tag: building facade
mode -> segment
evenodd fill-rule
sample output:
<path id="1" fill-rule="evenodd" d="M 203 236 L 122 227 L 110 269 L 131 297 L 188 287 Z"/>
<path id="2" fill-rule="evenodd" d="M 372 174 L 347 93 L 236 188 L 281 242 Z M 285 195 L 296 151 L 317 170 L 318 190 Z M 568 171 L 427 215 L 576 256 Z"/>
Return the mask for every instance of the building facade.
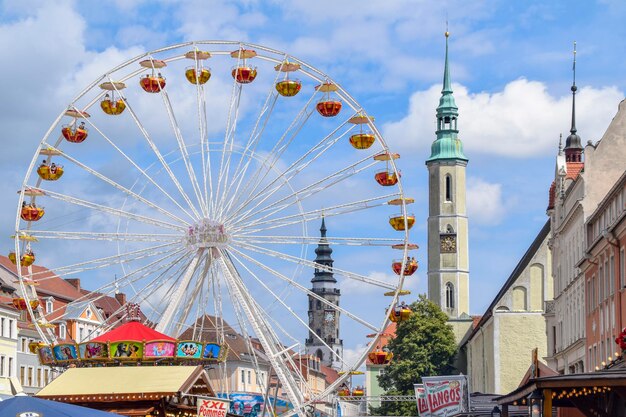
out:
<path id="1" fill-rule="evenodd" d="M 0 394 L 7 395 L 12 395 L 22 391 L 22 388 L 16 378 L 17 366 L 17 356 L 18 334 L 17 324 L 19 317 L 19 311 L 11 307 L 4 305 L 0 305 Z"/>
<path id="2" fill-rule="evenodd" d="M 619 260 L 619 246 L 613 256 L 613 265 L 609 251 L 600 252 L 596 240 L 612 241 L 609 225 L 602 222 L 608 217 L 597 213 L 609 193 L 626 170 L 626 107 L 624 102 L 620 103 L 618 111 L 602 137 L 595 145 L 589 141 L 584 149 L 584 162 L 582 158 L 583 151 L 575 124 L 575 100 L 576 86 L 573 85 L 572 127 L 564 150 L 558 151 L 555 180 L 550 190 L 550 200 L 548 208 L 553 236 L 550 243 L 553 256 L 552 274 L 554 278 L 555 296 L 554 304 L 546 315 L 548 340 L 548 364 L 559 373 L 565 374 L 583 372 L 591 370 L 608 357 L 609 350 L 607 340 L 618 320 L 611 321 L 612 313 L 616 315 L 616 287 L 612 291 L 605 274 L 612 274 L 616 280 L 616 264 Z M 592 331 L 590 338 L 591 346 L 587 340 L 588 330 Z M 593 366 L 588 363 L 591 357 Z"/>
<path id="3" fill-rule="evenodd" d="M 606 196 L 586 223 L 586 251 L 581 266 L 586 288 L 586 346 L 587 362 L 589 370 L 599 369 L 616 357 L 619 349 L 614 340 L 626 323 L 626 218 L 626 171 Z"/>
<path id="4" fill-rule="evenodd" d="M 425 161 L 429 174 L 428 258 L 428 297 L 448 314 L 457 342 L 461 340 L 471 325 L 469 314 L 469 266 L 468 221 L 466 207 L 466 167 L 469 159 L 463 154 L 463 145 L 458 136 L 458 109 L 452 91 L 448 58 L 448 43 L 449 33 L 446 31 L 446 48 L 442 94 L 436 112 L 437 127 L 436 138 L 431 147 L 431 156 Z"/>
<path id="5" fill-rule="evenodd" d="M 343 346 L 343 341 L 340 337 L 340 312 L 329 305 L 339 306 L 340 297 L 341 295 L 332 271 L 333 264 L 332 251 L 326 237 L 327 230 L 324 217 L 320 228 L 321 238 L 316 249 L 315 268 L 311 291 L 318 297 L 308 294 L 308 319 L 309 335 L 305 342 L 306 353 L 317 356 L 324 365 L 338 370 L 342 368 Z M 321 299 L 327 300 L 324 303 Z"/>
<path id="6" fill-rule="evenodd" d="M 545 356 L 546 348 L 545 320 L 543 316 L 545 303 L 553 298 L 553 286 L 551 274 L 551 254 L 548 247 L 550 232 L 550 225 L 548 221 L 538 234 L 486 311 L 469 334 L 461 344 L 461 350 L 467 357 L 467 374 L 473 391 L 487 393 L 504 394 L 516 389 L 530 365 L 532 349 L 537 348 L 540 356 Z"/>

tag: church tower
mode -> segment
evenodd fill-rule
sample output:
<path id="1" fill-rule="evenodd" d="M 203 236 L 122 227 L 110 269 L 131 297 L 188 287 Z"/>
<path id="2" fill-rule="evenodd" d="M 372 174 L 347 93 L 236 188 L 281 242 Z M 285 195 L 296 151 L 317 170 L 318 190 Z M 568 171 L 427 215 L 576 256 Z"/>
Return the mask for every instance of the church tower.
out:
<path id="1" fill-rule="evenodd" d="M 451 86 L 448 58 L 448 43 L 449 33 L 446 31 L 446 47 L 442 94 L 436 112 L 437 125 L 436 138 L 431 147 L 431 154 L 426 163 L 429 173 L 428 259 L 428 297 L 448 314 L 451 321 L 459 320 L 464 321 L 469 318 L 469 276 L 468 221 L 466 209 L 466 167 L 469 159 L 464 155 L 462 142 L 458 137 L 458 111 Z"/>
<path id="2" fill-rule="evenodd" d="M 305 343 L 306 353 L 316 355 L 324 365 L 341 370 L 341 357 L 343 357 L 343 342 L 340 338 L 339 331 L 340 312 L 310 295 L 308 299 L 309 307 L 308 311 L 309 327 L 309 336 Z M 312 283 L 312 292 L 338 306 L 340 297 L 340 290 L 337 286 L 337 281 L 333 275 L 332 269 L 333 265 L 332 252 L 326 237 L 327 230 L 324 217 L 320 229 L 321 237 L 318 245 L 315 250 L 316 256 L 315 262 L 316 266 Z M 328 347 L 332 348 L 332 354 Z"/>

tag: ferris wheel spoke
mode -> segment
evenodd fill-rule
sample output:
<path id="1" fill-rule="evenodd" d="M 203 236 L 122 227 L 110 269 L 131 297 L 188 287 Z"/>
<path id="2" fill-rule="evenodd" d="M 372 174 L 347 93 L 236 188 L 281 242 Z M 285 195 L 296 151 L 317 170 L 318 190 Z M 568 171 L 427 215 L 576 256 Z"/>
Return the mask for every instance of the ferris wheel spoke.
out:
<path id="1" fill-rule="evenodd" d="M 256 190 L 272 170 L 277 162 L 290 145 L 295 139 L 310 117 L 314 113 L 310 109 L 310 105 L 317 93 L 317 89 L 312 94 L 306 103 L 270 151 L 260 163 L 255 171 L 248 179 L 240 193 L 234 197 L 228 208 L 238 206 L 233 215 L 235 215 L 245 207 L 250 196 L 255 195 Z M 248 196 L 245 200 L 241 201 L 241 196 Z"/>
<path id="2" fill-rule="evenodd" d="M 307 222 L 320 219 L 323 217 L 330 217 L 343 215 L 380 206 L 387 205 L 389 200 L 400 195 L 399 193 L 395 193 L 337 205 L 321 209 L 275 218 L 267 219 L 275 212 L 272 212 L 252 221 L 246 222 L 246 229 L 251 230 L 251 228 L 266 224 L 271 225 L 285 226 L 303 222 Z M 239 229 L 233 228 L 234 233 Z"/>
<path id="3" fill-rule="evenodd" d="M 225 197 L 230 194 L 235 183 L 237 184 L 234 192 L 228 202 L 224 202 L 225 209 L 226 213 L 230 208 L 235 196 L 237 196 L 241 185 L 249 166 L 253 159 L 248 157 L 243 165 L 244 157 L 250 153 L 254 153 L 259 142 L 264 132 L 268 122 L 277 102 L 279 96 L 274 87 L 279 77 L 280 72 L 276 70 L 276 75 L 273 82 L 270 86 L 266 99 L 259 113 L 245 147 L 240 157 L 236 168 L 233 172 L 233 180 L 226 193 Z"/>
<path id="4" fill-rule="evenodd" d="M 60 277 L 73 275 L 91 270 L 117 265 L 124 264 L 136 260 L 158 255 L 164 253 L 172 253 L 171 247 L 178 243 L 165 243 L 137 250 L 130 251 L 111 256 L 96 258 L 86 261 L 65 266 L 51 267 L 39 272 L 34 272 L 27 274 L 28 278 L 43 281 L 47 279 L 51 279 L 58 275 Z"/>
<path id="5" fill-rule="evenodd" d="M 72 302 L 91 301 L 96 301 L 108 296 L 109 292 L 118 288 L 119 284 L 129 285 L 150 275 L 156 273 L 177 263 L 187 255 L 177 256 L 185 250 L 181 249 L 174 252 L 170 252 L 164 256 L 136 269 L 132 270 L 121 277 L 114 282 L 107 284 L 93 291 L 91 291 L 76 299 Z M 53 317 L 53 321 L 59 321 L 64 319 L 68 313 L 64 305 L 46 314 L 49 317 Z M 165 265 L 158 265 L 169 258 L 174 258 L 174 260 Z M 61 311 L 64 312 L 59 315 L 56 314 Z M 94 297 L 93 294 L 100 294 Z"/>
<path id="6" fill-rule="evenodd" d="M 310 335 L 311 335 L 324 345 L 346 368 L 350 365 L 343 361 L 343 358 L 339 355 L 311 328 L 308 325 L 282 298 L 282 297 L 277 294 L 262 280 L 243 262 L 234 254 L 231 254 L 232 258 L 255 279 L 255 281 L 261 285 L 281 306 L 303 326 L 308 330 Z M 267 311 L 263 310 L 265 317 L 272 317 Z M 294 340 L 298 340 L 289 335 L 289 334 L 285 332 L 287 336 Z"/>
<path id="7" fill-rule="evenodd" d="M 295 379 L 292 372 L 294 368 L 288 367 L 289 355 L 288 350 L 279 350 L 280 342 L 272 329 L 263 318 L 253 297 L 242 282 L 241 278 L 227 253 L 220 249 L 222 255 L 219 259 L 227 284 L 231 289 L 233 293 L 233 299 L 238 301 L 243 309 L 248 320 L 264 349 L 266 354 L 285 390 L 289 399 L 295 409 L 299 409 L 303 401 L 302 394 L 299 389 L 299 385 Z"/>
<path id="8" fill-rule="evenodd" d="M 193 215 L 176 200 L 156 181 L 143 169 L 131 158 L 108 137 L 105 133 L 88 118 L 87 122 L 89 126 L 98 132 L 100 136 L 101 136 L 127 161 L 138 171 L 152 184 L 183 212 L 192 219 L 194 219 Z"/>
<path id="9" fill-rule="evenodd" d="M 278 190 L 278 188 L 271 193 L 265 196 L 264 199 L 258 202 L 250 209 L 245 213 L 237 218 L 238 222 L 247 221 L 251 216 L 264 213 L 273 210 L 272 214 L 283 210 L 295 204 L 297 204 L 303 200 L 331 187 L 375 165 L 376 161 L 370 162 L 363 166 L 359 166 L 368 161 L 371 157 L 367 157 L 342 169 L 285 196 L 261 208 L 258 207 L 273 194 Z"/>
<path id="10" fill-rule="evenodd" d="M 211 266 L 211 261 L 207 252 L 196 269 L 195 284 L 194 286 L 185 298 L 185 305 L 183 306 L 183 310 L 179 317 L 174 335 L 181 335 L 183 327 L 186 323 L 192 308 L 198 304 L 193 302 L 198 299 L 204 284 L 206 283 L 208 270 Z"/>
<path id="11" fill-rule="evenodd" d="M 80 240 L 93 240 L 116 241 L 141 242 L 181 242 L 181 234 L 151 234 L 129 233 L 116 233 L 68 231 L 31 230 L 27 233 L 38 239 L 49 239 Z"/>
<path id="12" fill-rule="evenodd" d="M 340 135 L 336 135 L 347 125 L 349 118 L 338 126 L 309 150 L 280 173 L 260 190 L 257 189 L 278 161 L 280 157 L 299 132 L 299 130 L 295 132 L 290 141 L 284 147 L 267 168 L 262 176 L 257 179 L 254 187 L 249 194 L 245 194 L 249 197 L 240 205 L 233 215 L 237 215 L 246 207 L 262 196 L 261 203 L 272 195 L 282 187 L 279 181 L 288 181 L 292 179 L 312 163 L 322 156 L 325 152 L 342 139 L 352 128 L 348 129 Z M 258 207 L 259 203 L 254 206 Z"/>
<path id="13" fill-rule="evenodd" d="M 258 246 L 247 243 L 239 243 L 239 246 L 246 249 L 260 254 L 267 255 L 292 263 L 328 272 L 366 284 L 376 286 L 388 290 L 392 290 L 396 288 L 396 285 L 383 281 L 378 280 L 365 276 L 333 267 L 332 268 L 316 263 L 312 261 L 283 253 L 278 251 L 260 247 Z M 307 243 L 311 244 L 319 244 L 319 238 L 317 238 L 315 243 L 311 241 Z M 332 238 L 327 238 L 328 244 L 333 244 Z M 308 238 L 303 239 L 308 240 Z"/>
<path id="14" fill-rule="evenodd" d="M 57 200 L 66 202 L 75 205 L 84 207 L 131 220 L 164 228 L 183 231 L 187 228 L 183 225 L 179 225 L 171 223 L 145 216 L 118 209 L 113 208 L 71 196 L 51 191 L 47 189 L 39 188 L 46 196 Z"/>
<path id="15" fill-rule="evenodd" d="M 341 313 L 359 323 L 365 327 L 373 331 L 378 331 L 378 328 L 341 307 L 336 305 L 322 297 L 295 281 L 272 268 L 260 262 L 254 258 L 245 254 L 245 253 L 232 246 L 229 246 L 229 250 L 238 254 L 243 258 L 259 267 L 304 293 L 319 301 L 323 304 Z M 386 283 L 381 283 L 381 287 L 386 288 L 396 288 Z M 337 271 L 333 267 L 333 272 Z"/>
<path id="16" fill-rule="evenodd" d="M 233 78 L 230 101 L 228 107 L 228 115 L 224 135 L 224 139 L 220 159 L 218 175 L 215 194 L 212 204 L 212 209 L 210 213 L 212 217 L 217 217 L 221 208 L 219 204 L 222 200 L 221 191 L 222 193 L 222 183 L 229 176 L 228 167 L 230 164 L 230 159 L 234 143 L 241 96 L 242 92 L 242 85 L 238 83 L 236 77 Z M 241 54 L 237 59 L 237 66 L 239 66 L 241 61 Z"/>
<path id="17" fill-rule="evenodd" d="M 71 162 L 120 191 L 145 204 L 153 208 L 172 219 L 187 225 L 190 224 L 177 216 L 162 208 L 158 205 L 150 201 L 116 182 L 111 179 L 86 165 L 64 152 L 50 146 L 44 142 L 44 144 L 56 151 L 66 159 Z"/>
<path id="18" fill-rule="evenodd" d="M 142 135 L 157 158 L 163 167 L 185 201 L 191 210 L 197 218 L 201 217 L 195 207 L 189 196 L 185 191 L 175 175 L 148 132 L 142 124 L 131 106 L 127 101 L 127 109 Z"/>
<path id="19" fill-rule="evenodd" d="M 156 327 L 156 331 L 163 332 L 168 329 L 181 302 L 184 294 L 194 274 L 203 253 L 203 249 L 197 251 L 195 255 L 191 260 L 188 265 L 183 276 L 180 279 L 176 288 L 173 292 L 169 302 L 159 322 Z"/>
<path id="20" fill-rule="evenodd" d="M 195 171 L 191 163 L 188 151 L 170 101 L 169 96 L 165 90 L 161 90 L 161 96 L 165 105 L 173 132 L 179 147 L 180 152 L 184 163 L 198 203 L 204 216 L 208 216 L 208 212 L 206 208 L 206 204 L 201 190 L 199 185 Z"/>

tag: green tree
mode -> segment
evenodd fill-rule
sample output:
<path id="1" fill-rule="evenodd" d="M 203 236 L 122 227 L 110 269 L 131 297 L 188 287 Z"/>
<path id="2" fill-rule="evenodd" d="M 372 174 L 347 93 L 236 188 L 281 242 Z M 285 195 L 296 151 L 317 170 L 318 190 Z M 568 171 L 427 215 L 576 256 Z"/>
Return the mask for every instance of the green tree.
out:
<path id="1" fill-rule="evenodd" d="M 387 346 L 394 355 L 393 359 L 378 377 L 380 385 L 388 395 L 414 395 L 414 383 L 421 383 L 421 376 L 449 375 L 454 371 L 453 362 L 457 349 L 452 327 L 447 323 L 448 317 L 439 307 L 422 294 L 417 301 L 409 305 L 413 312 L 408 320 L 398 323 L 395 336 L 389 342 Z M 416 402 L 412 401 L 397 402 L 381 402 L 381 406 L 372 408 L 372 414 L 387 416 L 417 416 Z"/>

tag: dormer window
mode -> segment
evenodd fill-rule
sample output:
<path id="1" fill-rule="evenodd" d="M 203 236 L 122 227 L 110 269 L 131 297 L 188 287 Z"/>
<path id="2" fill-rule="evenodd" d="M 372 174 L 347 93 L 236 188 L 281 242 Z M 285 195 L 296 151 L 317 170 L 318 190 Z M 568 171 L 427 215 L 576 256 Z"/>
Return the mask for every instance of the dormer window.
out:
<path id="1" fill-rule="evenodd" d="M 46 313 L 52 313 L 52 312 L 54 308 L 53 303 L 54 299 L 51 297 L 46 299 Z"/>

